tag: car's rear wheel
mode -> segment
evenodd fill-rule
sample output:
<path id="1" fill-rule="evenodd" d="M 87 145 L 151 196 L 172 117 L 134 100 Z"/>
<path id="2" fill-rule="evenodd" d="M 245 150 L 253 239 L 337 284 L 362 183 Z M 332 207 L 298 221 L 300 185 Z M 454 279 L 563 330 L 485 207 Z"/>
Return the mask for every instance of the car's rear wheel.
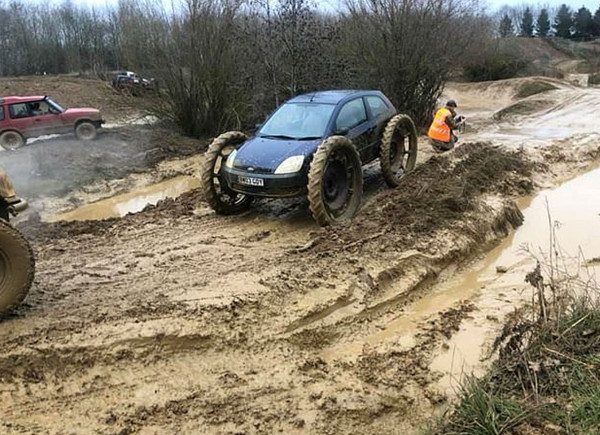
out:
<path id="1" fill-rule="evenodd" d="M 75 128 L 75 134 L 78 139 L 87 141 L 95 139 L 97 134 L 97 130 L 96 126 L 92 123 L 87 121 L 84 121 L 77 124 Z"/>
<path id="2" fill-rule="evenodd" d="M 222 171 L 229 155 L 242 143 L 248 138 L 244 133 L 236 131 L 232 131 L 222 134 L 213 140 L 206 153 L 204 162 L 201 168 L 200 178 L 202 191 L 206 200 L 209 204 L 217 213 L 226 215 L 238 213 L 247 210 L 253 200 L 252 196 L 247 195 L 235 192 L 229 188 Z"/>
<path id="3" fill-rule="evenodd" d="M 380 148 L 380 163 L 384 179 L 390 187 L 397 187 L 401 178 L 415 167 L 417 156 L 417 133 L 416 128 L 411 118 L 407 115 L 399 114 L 390 119 L 384 131 Z"/>
<path id="4" fill-rule="evenodd" d="M 323 226 L 342 223 L 352 218 L 358 210 L 361 202 L 363 181 L 361 164 L 359 155 L 355 147 L 350 140 L 342 136 L 332 136 L 324 141 L 318 148 L 311 163 L 308 178 L 308 198 L 311 212 L 318 224 Z"/>
<path id="5" fill-rule="evenodd" d="M 25 139 L 19 132 L 10 130 L 12 131 L 6 131 L 0 134 L 0 145 L 6 150 L 13 150 L 20 147 L 25 144 Z"/>
<path id="6" fill-rule="evenodd" d="M 0 219 L 0 316 L 1 316 L 19 304 L 26 296 L 33 282 L 35 267 L 34 255 L 30 246 L 26 239 L 15 229 L 5 221 Z"/>

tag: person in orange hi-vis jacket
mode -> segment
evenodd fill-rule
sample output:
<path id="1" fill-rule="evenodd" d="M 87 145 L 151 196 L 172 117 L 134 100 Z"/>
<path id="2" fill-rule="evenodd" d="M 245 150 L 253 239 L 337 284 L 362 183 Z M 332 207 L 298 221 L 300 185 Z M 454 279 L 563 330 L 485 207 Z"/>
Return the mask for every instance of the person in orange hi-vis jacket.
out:
<path id="1" fill-rule="evenodd" d="M 458 129 L 465 118 L 456 114 L 457 103 L 453 100 L 448 100 L 445 106 L 437 111 L 433 121 L 428 131 L 428 136 L 430 139 L 432 146 L 436 152 L 444 152 L 453 149 L 458 139 L 456 135 L 452 131 Z"/>

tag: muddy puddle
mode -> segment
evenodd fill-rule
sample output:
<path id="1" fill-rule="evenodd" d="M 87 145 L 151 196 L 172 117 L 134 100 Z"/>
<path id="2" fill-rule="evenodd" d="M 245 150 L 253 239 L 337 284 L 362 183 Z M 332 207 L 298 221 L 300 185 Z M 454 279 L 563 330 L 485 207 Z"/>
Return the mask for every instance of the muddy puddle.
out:
<path id="1" fill-rule="evenodd" d="M 141 211 L 148 205 L 155 205 L 157 202 L 166 198 L 174 198 L 186 192 L 199 187 L 200 183 L 198 178 L 189 176 L 180 176 L 175 178 L 124 194 L 116 196 L 80 207 L 74 210 L 47 218 L 48 222 L 64 221 L 98 220 L 115 217 L 122 217 L 129 213 L 135 213 Z"/>
<path id="2" fill-rule="evenodd" d="M 326 361 L 351 359 L 360 354 L 360 350 L 371 346 L 388 345 L 408 349 L 413 345 L 412 339 L 424 323 L 439 313 L 455 307 L 459 301 L 469 301 L 479 308 L 468 315 L 452 338 L 432 362 L 431 369 L 442 374 L 437 388 L 451 397 L 458 387 L 458 381 L 465 373 L 478 375 L 484 372 L 489 351 L 485 346 L 495 337 L 504 317 L 518 306 L 531 300 L 532 290 L 524 281 L 525 275 L 533 270 L 538 259 L 544 262 L 550 249 L 550 227 L 554 228 L 556 242 L 554 248 L 559 250 L 561 261 L 576 269 L 582 262 L 589 265 L 585 273 L 590 276 L 600 271 L 600 211 L 600 196 L 597 189 L 600 184 L 600 168 L 596 167 L 589 172 L 563 184 L 556 189 L 544 191 L 532 198 L 525 198 L 519 204 L 525 218 L 524 224 L 485 256 L 472 264 L 445 271 L 426 296 L 405 307 L 404 311 L 381 327 L 379 331 L 360 340 L 326 349 L 320 354 Z"/>
<path id="3" fill-rule="evenodd" d="M 579 132 L 569 128 L 503 128 L 494 134 L 494 139 L 504 139 L 513 140 L 518 139 L 537 140 L 560 139 L 567 138 Z"/>
<path id="4" fill-rule="evenodd" d="M 480 309 L 472 314 L 468 320 L 462 324 L 459 332 L 453 336 L 446 350 L 433 361 L 431 368 L 445 374 L 439 384 L 440 388 L 450 395 L 455 391 L 459 381 L 464 374 L 481 374 L 490 353 L 484 346 L 493 338 L 504 316 L 513 311 L 515 307 L 532 299 L 532 288 L 524 282 L 525 275 L 533 270 L 538 260 L 543 266 L 549 264 L 549 252 L 554 252 L 553 262 L 561 269 L 595 283 L 600 267 L 600 237 L 600 196 L 597 189 L 600 184 L 600 169 L 597 164 L 591 171 L 563 184 L 556 189 L 544 191 L 533 198 L 525 198 L 519 205 L 525 217 L 523 225 L 481 260 L 462 273 L 457 275 L 441 286 L 431 298 L 436 308 L 422 312 L 417 305 L 410 317 L 416 322 L 425 318 L 434 311 L 448 308 L 461 299 L 472 299 Z"/>

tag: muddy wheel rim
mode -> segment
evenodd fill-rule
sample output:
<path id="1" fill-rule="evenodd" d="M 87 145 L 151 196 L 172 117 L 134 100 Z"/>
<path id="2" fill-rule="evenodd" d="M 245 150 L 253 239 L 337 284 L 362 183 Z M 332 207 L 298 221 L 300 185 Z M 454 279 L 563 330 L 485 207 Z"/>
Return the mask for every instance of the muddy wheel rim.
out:
<path id="1" fill-rule="evenodd" d="M 410 154 L 405 144 L 407 137 L 401 134 L 397 134 L 392 141 L 390 149 L 390 160 L 391 164 L 390 167 L 393 173 L 399 178 L 405 174 L 408 161 Z"/>
<path id="2" fill-rule="evenodd" d="M 94 132 L 94 128 L 92 125 L 86 124 L 82 124 L 84 125 L 79 126 L 79 133 L 81 138 L 84 139 L 89 139 L 93 136 Z"/>
<path id="3" fill-rule="evenodd" d="M 324 204 L 331 215 L 337 217 L 343 214 L 353 194 L 353 187 L 355 175 L 355 169 L 350 158 L 344 150 L 336 150 L 331 155 L 324 170 L 322 191 Z"/>
<path id="4" fill-rule="evenodd" d="M 6 132 L 3 137 L 1 145 L 5 148 L 8 149 L 15 149 L 19 147 L 21 143 L 21 140 L 18 134 L 10 132 Z"/>
<path id="5" fill-rule="evenodd" d="M 222 168 L 230 154 L 236 148 L 232 147 L 225 147 L 220 150 L 214 165 L 213 170 L 212 184 L 216 194 L 221 202 L 234 206 L 241 204 L 246 200 L 247 195 L 242 194 L 232 191 L 224 180 L 224 177 L 222 173 Z"/>

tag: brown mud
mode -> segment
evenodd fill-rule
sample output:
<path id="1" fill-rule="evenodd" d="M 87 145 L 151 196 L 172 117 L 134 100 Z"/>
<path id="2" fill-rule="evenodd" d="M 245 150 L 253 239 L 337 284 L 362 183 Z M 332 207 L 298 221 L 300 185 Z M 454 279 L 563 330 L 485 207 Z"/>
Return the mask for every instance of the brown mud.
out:
<path id="1" fill-rule="evenodd" d="M 124 217 L 95 221 L 45 223 L 33 212 L 18 225 L 35 246 L 38 268 L 35 284 L 24 304 L 0 324 L 0 433 L 28 433 L 175 434 L 184 433 L 414 433 L 448 402 L 443 380 L 454 373 L 440 357 L 455 348 L 453 338 L 465 336 L 479 347 L 487 334 L 463 327 L 471 321 L 500 327 L 503 314 L 487 299 L 502 297 L 499 292 L 483 295 L 451 281 L 521 224 L 524 217 L 514 201 L 583 171 L 600 156 L 596 136 L 539 140 L 530 148 L 501 139 L 478 142 L 478 130 L 497 111 L 485 95 L 478 102 L 472 94 L 462 105 L 474 123 L 455 151 L 435 156 L 422 140 L 418 168 L 395 190 L 383 188 L 378 167 L 366 168 L 365 198 L 359 214 L 348 226 L 321 229 L 311 220 L 305 200 L 263 200 L 246 214 L 228 217 L 216 216 L 194 190 Z M 562 102 L 565 87 L 543 93 L 559 110 L 575 110 L 582 101 L 592 103 L 594 96 Z M 198 161 L 193 157 L 159 165 L 155 171 L 192 172 Z M 507 106 L 521 83 L 505 84 Z M 518 293 L 522 283 L 509 287 Z M 460 92 L 452 93 L 461 106 Z M 554 124 L 568 130 L 569 124 Z"/>

